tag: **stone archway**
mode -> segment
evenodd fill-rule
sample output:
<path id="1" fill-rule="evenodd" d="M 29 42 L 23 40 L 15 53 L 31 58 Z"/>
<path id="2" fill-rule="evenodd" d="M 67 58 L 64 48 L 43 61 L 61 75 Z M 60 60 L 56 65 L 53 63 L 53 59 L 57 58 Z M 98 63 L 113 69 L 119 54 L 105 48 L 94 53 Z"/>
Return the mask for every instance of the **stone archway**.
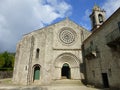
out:
<path id="1" fill-rule="evenodd" d="M 55 69 L 54 73 L 55 71 L 54 75 L 55 79 L 63 79 L 62 74 L 62 70 L 66 70 L 65 71 L 69 70 L 70 71 L 66 73 L 67 75 L 64 76 L 68 79 L 81 79 L 80 76 L 80 65 L 79 67 L 80 63 L 80 60 L 74 55 L 70 53 L 64 53 L 60 55 L 56 58 L 56 59 L 54 63 L 55 67 Z M 64 64 L 67 64 L 67 67 L 65 68 Z M 68 74 L 69 72 L 71 74 Z"/>

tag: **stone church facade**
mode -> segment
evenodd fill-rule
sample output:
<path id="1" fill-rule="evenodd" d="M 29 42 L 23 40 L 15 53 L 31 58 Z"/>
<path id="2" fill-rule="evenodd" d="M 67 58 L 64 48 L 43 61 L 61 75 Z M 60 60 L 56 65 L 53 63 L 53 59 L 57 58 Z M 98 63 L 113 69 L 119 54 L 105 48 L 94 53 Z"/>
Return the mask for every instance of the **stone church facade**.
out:
<path id="1" fill-rule="evenodd" d="M 86 84 L 90 84 L 96 86 L 107 88 L 115 88 L 110 90 L 119 90 L 120 88 L 120 55 L 120 8 L 115 12 L 106 20 L 105 15 L 105 11 L 100 8 L 99 6 L 95 5 L 92 12 L 90 16 L 91 20 L 92 28 L 91 32 L 88 31 L 82 27 L 76 24 L 70 20 L 66 18 L 66 19 L 57 23 L 38 30 L 37 30 L 25 35 L 24 36 L 21 41 L 17 44 L 16 59 L 14 68 L 13 81 L 14 83 L 19 84 L 29 85 L 31 84 L 44 85 L 48 85 L 57 80 L 67 79 L 74 80 L 81 80 L 85 79 L 86 83 Z"/>
<path id="2" fill-rule="evenodd" d="M 62 21 L 57 23 L 38 30 L 32 32 L 23 36 L 22 40 L 17 44 L 16 57 L 15 66 L 14 67 L 13 82 L 17 84 L 29 85 L 31 84 L 44 85 L 48 85 L 52 83 L 53 81 L 58 80 L 65 79 L 80 80 L 84 79 L 84 76 L 82 71 L 80 71 L 81 69 L 81 67 L 80 67 L 83 62 L 82 59 L 82 54 L 81 47 L 82 43 L 91 33 L 82 27 L 76 24 L 67 18 L 66 19 Z"/>

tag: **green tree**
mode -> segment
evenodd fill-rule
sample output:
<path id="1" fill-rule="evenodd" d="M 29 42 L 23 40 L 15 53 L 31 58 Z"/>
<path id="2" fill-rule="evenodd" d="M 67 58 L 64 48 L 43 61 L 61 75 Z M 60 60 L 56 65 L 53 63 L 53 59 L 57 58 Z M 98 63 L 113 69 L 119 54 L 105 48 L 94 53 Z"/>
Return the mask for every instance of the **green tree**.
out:
<path id="1" fill-rule="evenodd" d="M 14 63 L 15 57 L 13 54 L 10 54 L 9 57 L 11 64 L 10 62 L 10 67 L 14 68 L 12 67 L 14 67 Z"/>
<path id="2" fill-rule="evenodd" d="M 13 68 L 14 67 L 15 53 L 9 53 L 6 51 L 0 54 L 0 68 Z"/>
<path id="3" fill-rule="evenodd" d="M 1 68 L 5 65 L 5 61 L 4 57 L 0 54 L 0 68 Z"/>
<path id="4" fill-rule="evenodd" d="M 9 54 L 6 50 L 3 54 L 3 56 L 5 59 L 5 63 L 4 67 L 10 67 L 11 62 L 9 56 Z"/>

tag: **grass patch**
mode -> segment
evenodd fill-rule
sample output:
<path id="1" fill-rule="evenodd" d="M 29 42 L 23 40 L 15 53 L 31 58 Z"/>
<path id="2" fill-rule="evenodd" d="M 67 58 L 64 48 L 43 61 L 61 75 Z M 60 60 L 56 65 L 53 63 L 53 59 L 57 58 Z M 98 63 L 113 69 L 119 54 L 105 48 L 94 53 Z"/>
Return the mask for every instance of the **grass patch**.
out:
<path id="1" fill-rule="evenodd" d="M 0 79 L 0 84 L 12 84 L 12 78 L 8 78 L 6 79 Z"/>

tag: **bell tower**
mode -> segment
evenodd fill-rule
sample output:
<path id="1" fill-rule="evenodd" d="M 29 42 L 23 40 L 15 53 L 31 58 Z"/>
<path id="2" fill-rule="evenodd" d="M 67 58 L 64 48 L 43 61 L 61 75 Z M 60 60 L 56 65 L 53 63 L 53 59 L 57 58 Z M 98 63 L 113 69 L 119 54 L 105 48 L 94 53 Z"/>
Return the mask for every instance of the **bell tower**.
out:
<path id="1" fill-rule="evenodd" d="M 92 29 L 91 31 L 93 31 L 98 28 L 99 28 L 100 25 L 104 22 L 106 18 L 105 17 L 105 11 L 98 6 L 96 5 L 94 5 L 92 12 L 92 14 L 90 16 Z"/>

